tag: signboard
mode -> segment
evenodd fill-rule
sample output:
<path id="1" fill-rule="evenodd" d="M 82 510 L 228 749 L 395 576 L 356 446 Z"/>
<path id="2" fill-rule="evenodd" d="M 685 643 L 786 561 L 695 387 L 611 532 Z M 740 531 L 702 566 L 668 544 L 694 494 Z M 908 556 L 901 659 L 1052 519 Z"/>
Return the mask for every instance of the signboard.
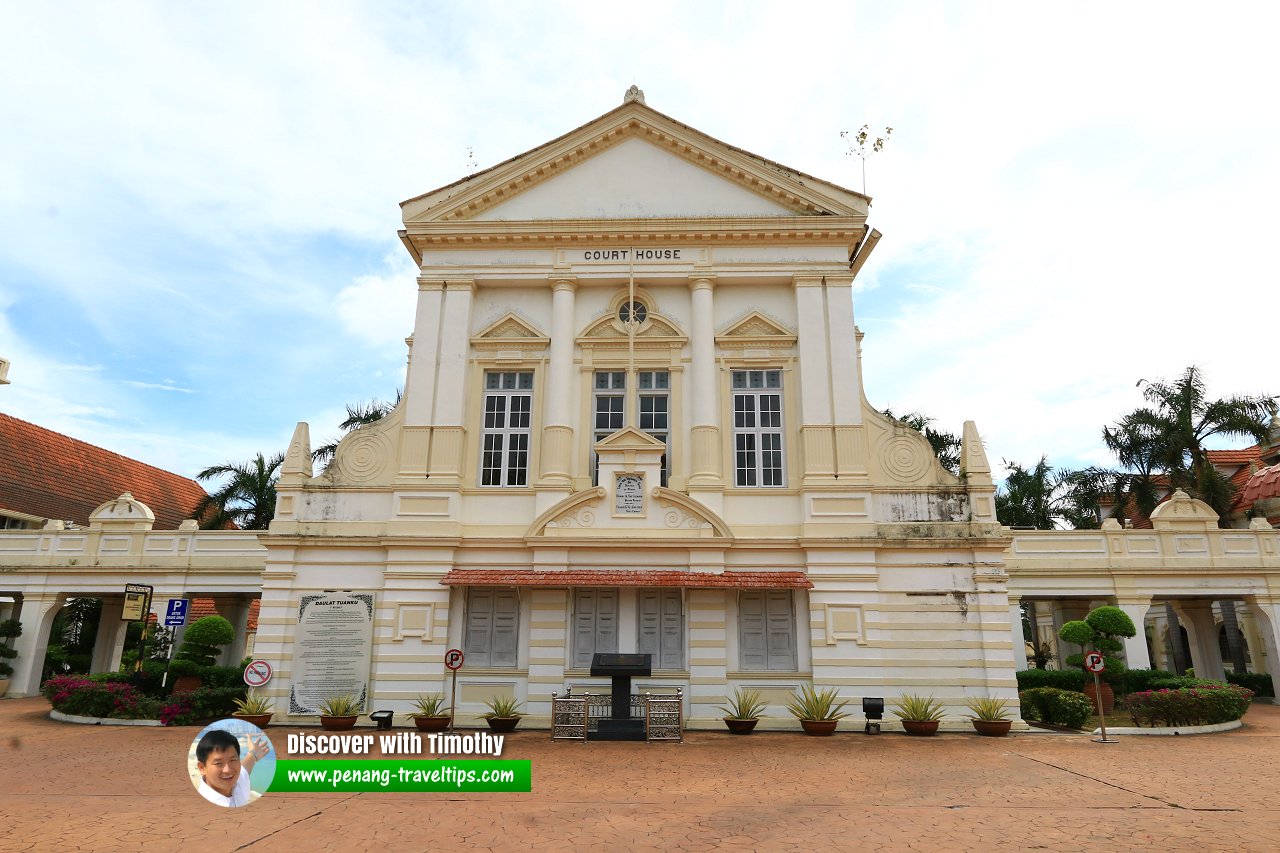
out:
<path id="1" fill-rule="evenodd" d="M 444 661 L 445 665 L 448 669 L 456 671 L 463 665 L 464 655 L 462 651 L 458 649 L 451 649 L 446 653 Z"/>
<path id="2" fill-rule="evenodd" d="M 670 247 L 649 247 L 637 248 L 629 247 L 625 248 L 593 249 L 577 250 L 566 253 L 572 262 L 595 262 L 618 263 L 643 262 L 676 262 L 692 260 L 686 249 Z"/>
<path id="3" fill-rule="evenodd" d="M 1103 654 L 1092 652 L 1084 655 L 1084 667 L 1088 672 L 1095 673 L 1100 673 L 1105 670 Z"/>
<path id="4" fill-rule="evenodd" d="M 243 681 L 251 688 L 261 687 L 266 684 L 272 677 L 272 669 L 269 663 L 263 660 L 253 660 L 246 668 L 243 674 Z"/>
<path id="5" fill-rule="evenodd" d="M 625 474 L 617 476 L 615 492 L 615 514 L 624 515 L 644 515 L 644 477 L 637 474 Z"/>
<path id="6" fill-rule="evenodd" d="M 185 599 L 169 599 L 164 622 L 165 626 L 179 626 L 184 625 L 188 614 L 189 601 Z"/>
<path id="7" fill-rule="evenodd" d="M 144 621 L 148 612 L 153 591 L 153 587 L 148 585 L 132 584 L 125 584 L 125 598 L 122 621 Z"/>
<path id="8" fill-rule="evenodd" d="M 348 695 L 354 696 L 362 710 L 368 697 L 368 686 L 371 663 L 374 608 L 374 596 L 370 593 L 326 593 L 302 596 L 298 608 L 294 647 L 293 676 L 289 700 L 289 714 L 319 714 L 319 703 L 330 698 Z"/>

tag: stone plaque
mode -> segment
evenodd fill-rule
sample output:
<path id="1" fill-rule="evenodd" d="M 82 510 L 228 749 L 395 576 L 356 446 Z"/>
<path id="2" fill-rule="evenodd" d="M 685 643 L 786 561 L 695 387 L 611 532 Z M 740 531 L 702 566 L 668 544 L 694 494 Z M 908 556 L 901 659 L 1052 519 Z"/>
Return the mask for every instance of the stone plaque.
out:
<path id="1" fill-rule="evenodd" d="M 617 476 L 615 492 L 615 514 L 622 515 L 641 515 L 645 514 L 644 501 L 644 476 L 639 474 L 622 474 Z"/>
<path id="2" fill-rule="evenodd" d="M 293 670 L 289 704 L 289 714 L 318 714 L 319 703 L 328 698 L 349 694 L 355 696 L 362 707 L 366 703 L 371 662 L 373 618 L 373 595 L 369 593 L 303 595 L 300 603 L 294 642 Z"/>

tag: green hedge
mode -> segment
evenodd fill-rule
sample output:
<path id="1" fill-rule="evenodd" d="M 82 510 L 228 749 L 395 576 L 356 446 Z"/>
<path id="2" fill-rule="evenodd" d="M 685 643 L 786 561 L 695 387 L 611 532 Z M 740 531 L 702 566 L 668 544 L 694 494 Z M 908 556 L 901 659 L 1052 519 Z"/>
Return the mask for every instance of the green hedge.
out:
<path id="1" fill-rule="evenodd" d="M 1016 674 L 1019 691 L 1047 687 L 1078 692 L 1083 691 L 1086 675 L 1082 670 L 1075 669 L 1065 670 L 1052 670 L 1030 669 L 1017 672 Z"/>
<path id="2" fill-rule="evenodd" d="M 203 686 L 209 688 L 238 688 L 242 690 L 246 687 L 243 678 L 244 666 L 211 666 L 201 668 L 197 673 L 202 678 Z"/>
<path id="3" fill-rule="evenodd" d="M 1094 710 L 1092 701 L 1082 693 L 1049 687 L 1040 687 L 1026 690 L 1019 693 L 1022 715 L 1026 719 L 1077 729 L 1081 727 Z"/>
<path id="4" fill-rule="evenodd" d="M 1258 697 L 1274 697 L 1274 685 L 1271 675 L 1266 673 L 1255 673 L 1251 672 L 1241 673 L 1228 672 L 1226 678 L 1228 683 L 1244 687 L 1250 690 Z"/>
<path id="5" fill-rule="evenodd" d="M 1154 690 L 1131 694 L 1124 699 L 1135 726 L 1184 726 L 1223 723 L 1240 719 L 1248 709 L 1253 693 L 1245 687 L 1212 683 L 1190 688 Z"/>

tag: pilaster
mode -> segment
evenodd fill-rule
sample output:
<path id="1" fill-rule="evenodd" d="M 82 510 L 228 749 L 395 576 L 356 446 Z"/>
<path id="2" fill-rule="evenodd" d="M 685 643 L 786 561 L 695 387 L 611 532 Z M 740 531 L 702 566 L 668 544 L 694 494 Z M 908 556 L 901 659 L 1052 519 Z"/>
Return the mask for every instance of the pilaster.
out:
<path id="1" fill-rule="evenodd" d="M 721 466 L 721 444 L 719 414 L 719 386 L 716 375 L 715 354 L 714 297 L 715 276 L 704 273 L 688 277 L 691 294 L 691 320 L 690 343 L 692 362 L 690 374 L 692 440 L 691 453 L 692 469 L 688 484 L 691 488 L 724 488 Z"/>
<path id="2" fill-rule="evenodd" d="M 411 347 L 405 393 L 406 416 L 404 421 L 409 425 L 431 425 L 436 387 L 443 301 L 445 282 L 419 276 L 417 307 Z"/>

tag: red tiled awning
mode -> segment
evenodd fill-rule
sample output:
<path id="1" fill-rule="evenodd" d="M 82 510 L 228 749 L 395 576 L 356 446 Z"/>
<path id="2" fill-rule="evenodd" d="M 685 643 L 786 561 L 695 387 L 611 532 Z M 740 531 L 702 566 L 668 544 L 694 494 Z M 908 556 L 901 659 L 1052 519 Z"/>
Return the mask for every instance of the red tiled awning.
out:
<path id="1" fill-rule="evenodd" d="M 501 570 L 474 570 L 456 569 L 449 572 L 439 583 L 448 586 L 531 586 L 554 587 L 609 586 L 707 588 L 775 588 L 808 589 L 813 586 L 802 571 L 730 571 L 715 574 L 689 571 L 581 570 L 553 571 Z"/>

